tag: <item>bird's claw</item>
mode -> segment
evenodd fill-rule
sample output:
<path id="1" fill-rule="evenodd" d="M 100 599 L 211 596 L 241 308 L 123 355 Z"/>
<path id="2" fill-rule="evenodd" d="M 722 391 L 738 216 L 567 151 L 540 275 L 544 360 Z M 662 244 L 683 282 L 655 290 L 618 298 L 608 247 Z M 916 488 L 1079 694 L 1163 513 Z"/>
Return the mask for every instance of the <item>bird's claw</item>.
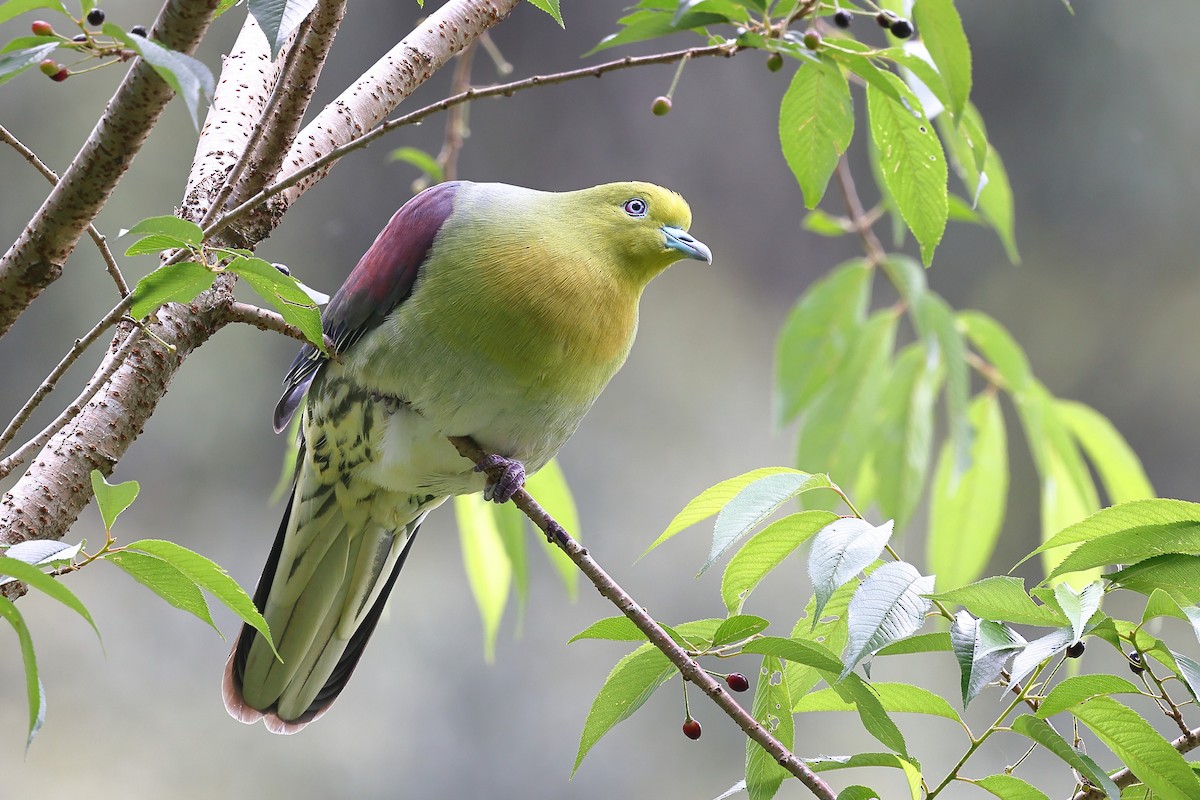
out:
<path id="1" fill-rule="evenodd" d="M 524 465 L 519 461 L 495 454 L 488 454 L 476 464 L 475 471 L 488 471 L 489 477 L 483 493 L 484 499 L 498 503 L 508 502 L 516 492 L 524 486 L 526 476 Z"/>

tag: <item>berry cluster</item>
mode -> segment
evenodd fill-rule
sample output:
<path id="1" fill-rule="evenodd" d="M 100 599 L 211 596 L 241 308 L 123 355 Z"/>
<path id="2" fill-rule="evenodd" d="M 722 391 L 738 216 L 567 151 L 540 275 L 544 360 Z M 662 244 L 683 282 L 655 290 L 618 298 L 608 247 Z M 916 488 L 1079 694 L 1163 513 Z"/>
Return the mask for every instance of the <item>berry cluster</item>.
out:
<path id="1" fill-rule="evenodd" d="M 73 20 L 83 31 L 69 38 L 57 32 L 49 21 L 37 20 L 31 24 L 31 31 L 35 36 L 50 37 L 58 37 L 68 48 L 91 57 L 117 56 L 122 61 L 136 54 L 131 51 L 122 48 L 119 42 L 105 41 L 98 40 L 93 32 L 84 27 L 98 28 L 103 25 L 106 19 L 106 13 L 100 8 L 92 8 L 82 20 Z M 46 59 L 39 63 L 39 70 L 56 82 L 65 81 L 73 72 L 66 66 L 52 59 Z M 144 37 L 148 34 L 146 28 L 141 25 L 135 25 L 129 29 L 129 34 Z"/>
<path id="2" fill-rule="evenodd" d="M 889 10 L 881 10 L 874 16 L 880 27 L 887 29 L 898 38 L 905 39 L 911 37 L 914 32 L 912 23 Z M 833 23 L 839 28 L 846 29 L 850 27 L 853 19 L 852 13 L 844 9 L 838 8 L 832 16 Z"/>

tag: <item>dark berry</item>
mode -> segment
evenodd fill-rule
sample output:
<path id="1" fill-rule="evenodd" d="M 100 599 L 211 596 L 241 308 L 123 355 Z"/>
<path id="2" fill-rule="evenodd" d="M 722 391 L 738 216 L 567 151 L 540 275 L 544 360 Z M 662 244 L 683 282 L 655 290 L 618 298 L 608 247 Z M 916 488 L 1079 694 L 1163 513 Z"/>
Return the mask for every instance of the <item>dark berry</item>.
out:
<path id="1" fill-rule="evenodd" d="M 104 11 L 99 8 L 93 8 L 87 15 L 86 19 L 88 24 L 92 26 L 97 27 L 103 24 L 106 16 Z"/>
<path id="2" fill-rule="evenodd" d="M 914 31 L 912 24 L 907 19 L 899 19 L 891 24 L 889 29 L 892 34 L 898 38 L 905 39 L 911 37 Z"/>
<path id="3" fill-rule="evenodd" d="M 731 690 L 738 692 L 745 692 L 749 687 L 749 682 L 745 675 L 738 673 L 731 673 L 726 677 L 726 681 Z"/>
<path id="4" fill-rule="evenodd" d="M 689 718 L 684 723 L 682 727 L 683 732 L 689 739 L 698 740 L 702 734 L 702 729 L 700 723 L 694 719 Z"/>
<path id="5" fill-rule="evenodd" d="M 82 43 L 87 42 L 89 38 L 87 34 L 82 33 L 75 35 L 71 40 L 76 43 Z"/>
<path id="6" fill-rule="evenodd" d="M 36 20 L 31 25 L 31 30 L 34 35 L 39 36 L 50 36 L 55 34 L 52 26 L 49 22 L 42 20 Z"/>
<path id="7" fill-rule="evenodd" d="M 890 28 L 899 18 L 897 14 L 889 10 L 882 10 L 877 14 L 875 18 L 879 26 L 885 28 Z"/>
<path id="8" fill-rule="evenodd" d="M 1069 646 L 1066 651 L 1067 658 L 1077 658 L 1081 657 L 1085 650 L 1085 645 L 1083 641 L 1078 641 Z"/>
<path id="9" fill-rule="evenodd" d="M 660 96 L 655 98 L 652 104 L 652 113 L 657 116 L 666 116 L 671 110 L 672 106 L 672 102 L 670 98 L 666 96 Z"/>
<path id="10" fill-rule="evenodd" d="M 769 55 L 765 64 L 770 72 L 777 72 L 783 67 L 783 58 L 781 54 L 776 52 Z"/>
<path id="11" fill-rule="evenodd" d="M 48 76 L 53 76 L 61 69 L 61 65 L 52 59 L 45 59 L 39 63 L 39 68 L 42 73 Z"/>
<path id="12" fill-rule="evenodd" d="M 64 82 L 69 76 L 71 74 L 66 67 L 62 67 L 54 74 L 49 77 L 56 82 Z"/>
<path id="13" fill-rule="evenodd" d="M 844 29 L 849 28 L 852 22 L 852 14 L 844 9 L 840 9 L 834 13 L 833 18 L 834 24 L 838 27 Z"/>
<path id="14" fill-rule="evenodd" d="M 145 27 L 141 25 L 136 25 L 130 28 L 129 33 L 133 35 L 144 37 L 147 35 L 147 31 Z"/>
<path id="15" fill-rule="evenodd" d="M 809 29 L 811 30 L 806 31 L 803 37 L 803 42 L 805 47 L 810 50 L 815 50 L 819 48 L 821 44 L 821 36 L 817 31 Z"/>
<path id="16" fill-rule="evenodd" d="M 1136 651 L 1131 651 L 1126 655 L 1130 662 L 1129 666 L 1132 673 L 1136 675 L 1141 675 L 1144 671 L 1142 664 L 1141 654 Z"/>

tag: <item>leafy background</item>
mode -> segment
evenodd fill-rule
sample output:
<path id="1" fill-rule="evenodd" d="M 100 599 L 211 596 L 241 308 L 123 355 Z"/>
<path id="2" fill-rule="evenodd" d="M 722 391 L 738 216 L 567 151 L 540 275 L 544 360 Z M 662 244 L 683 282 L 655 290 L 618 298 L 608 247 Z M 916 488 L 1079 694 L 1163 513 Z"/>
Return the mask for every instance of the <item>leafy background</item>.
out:
<path id="1" fill-rule="evenodd" d="M 69 579 L 104 633 L 105 657 L 86 623 L 41 596 L 24 602 L 49 696 L 48 723 L 22 763 L 21 666 L 12 642 L 1 643 L 0 679 L 12 700 L 0 706 L 4 786 L 12 794 L 206 797 L 257 791 L 289 796 L 715 797 L 740 777 L 740 733 L 700 705 L 705 737 L 693 743 L 677 733 L 683 707 L 670 686 L 593 750 L 571 783 L 566 780 L 591 697 L 621 650 L 603 643 L 562 644 L 608 610 L 589 591 L 570 606 L 550 569 L 536 569 L 523 625 L 509 611 L 493 665 L 484 665 L 480 630 L 447 508 L 427 524 L 383 625 L 351 688 L 321 725 L 286 740 L 230 722 L 220 705 L 218 683 L 227 648 L 212 633 L 105 566 Z M 665 183 L 690 198 L 697 233 L 717 254 L 716 266 L 679 265 L 650 287 L 635 353 L 561 457 L 578 499 L 588 547 L 663 621 L 721 614 L 717 575 L 691 580 L 706 554 L 706 536 L 684 536 L 628 567 L 690 496 L 718 480 L 766 463 L 789 463 L 793 436 L 771 429 L 770 366 L 775 333 L 793 299 L 828 268 L 857 253 L 856 241 L 823 239 L 800 230 L 801 198 L 775 140 L 777 106 L 793 68 L 769 74 L 757 53 L 731 60 L 701 60 L 686 67 L 670 116 L 652 117 L 649 102 L 669 86 L 673 67 L 653 68 L 474 104 L 462 175 L 560 190 L 633 176 Z M 1018 335 L 1041 379 L 1059 396 L 1082 399 L 1110 416 L 1138 450 L 1160 495 L 1193 499 L 1200 438 L 1192 421 L 1200 373 L 1194 353 L 1200 175 L 1191 133 L 1200 121 L 1200 94 L 1188 90 L 1189 48 L 1200 10 L 1188 0 L 1133 5 L 1112 0 L 1078 3 L 1074 18 L 1053 0 L 1013 0 L 1003 3 L 960 2 L 975 61 L 974 97 L 1014 184 L 1022 267 L 1012 268 L 992 233 L 955 225 L 938 251 L 931 282 L 955 307 L 986 310 Z M 277 478 L 283 441 L 270 433 L 269 414 L 293 345 L 250 330 L 230 329 L 201 349 L 112 480 L 139 479 L 143 495 L 116 529 L 124 539 L 168 537 L 209 556 L 252 587 L 282 511 L 265 500 Z M 437 150 L 442 126 L 435 120 L 351 158 L 297 207 L 258 254 L 287 264 L 311 286 L 332 290 L 409 190 L 412 168 L 383 162 L 389 148 L 406 144 Z M 95 251 L 83 246 L 60 281 L 0 345 L 0 408 L 16 408 L 42 377 L 43 366 L 81 333 L 111 289 Z M 116 70 L 54 84 L 31 71 L 0 92 L 0 119 L 57 168 L 71 157 L 117 81 Z M 527 5 L 494 32 L 518 75 L 569 68 L 613 26 L 624 2 L 565 3 L 566 31 Z M 97 224 L 106 234 L 176 205 L 194 138 L 185 109 L 177 102 Z M 419 15 L 415 4 L 357 0 L 339 37 L 324 83 L 336 88 L 370 63 Z M 993 570 L 1001 572 L 1037 544 L 1037 493 L 1028 454 L 1016 449 L 1009 520 Z M 0 240 L 11 240 L 43 194 L 42 178 L 8 150 L 0 151 Z M 833 715 L 799 717 L 796 748 L 801 755 L 854 752 L 856 722 Z M 946 656 L 905 664 L 915 674 L 878 676 L 944 689 L 957 683 L 957 667 Z M 810 591 L 774 578 L 756 593 L 747 610 L 797 607 Z M 213 68 L 236 34 L 241 14 L 222 18 L 198 55 Z M 106 2 L 109 19 L 149 23 L 152 3 Z M 937 735 L 945 720 L 900 719 L 909 738 Z M 104 536 L 99 516 L 91 509 L 73 531 L 96 543 Z M 449 78 L 440 74 L 413 102 L 437 99 Z M 1015 742 L 988 767 L 996 771 L 1020 756 Z M 921 563 L 919 542 L 900 539 L 900 551 Z M 145 257 L 125 267 L 136 278 L 154 265 Z M 224 631 L 235 632 L 231 614 L 213 609 Z M 493 78 L 480 56 L 475 79 Z M 71 375 L 83 381 L 91 361 Z"/>

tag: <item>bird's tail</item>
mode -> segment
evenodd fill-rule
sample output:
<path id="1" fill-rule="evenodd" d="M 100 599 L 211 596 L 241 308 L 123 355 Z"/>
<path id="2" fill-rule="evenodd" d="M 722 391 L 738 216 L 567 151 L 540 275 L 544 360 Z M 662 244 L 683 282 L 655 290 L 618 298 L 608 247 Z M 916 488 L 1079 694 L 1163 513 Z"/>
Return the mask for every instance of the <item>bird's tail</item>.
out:
<path id="1" fill-rule="evenodd" d="M 302 468 L 253 600 L 268 623 L 279 657 L 251 626 L 244 626 L 228 660 L 222 688 L 226 708 L 233 718 L 249 724 L 262 719 L 273 733 L 293 734 L 324 714 L 347 683 L 376 624 L 428 508 L 411 498 L 382 498 L 374 495 L 354 496 L 345 484 L 314 481 L 310 461 Z M 391 518 L 399 524 L 389 530 L 373 521 L 372 509 L 378 502 L 390 506 Z M 410 501 L 415 513 L 398 517 L 395 512 Z"/>

